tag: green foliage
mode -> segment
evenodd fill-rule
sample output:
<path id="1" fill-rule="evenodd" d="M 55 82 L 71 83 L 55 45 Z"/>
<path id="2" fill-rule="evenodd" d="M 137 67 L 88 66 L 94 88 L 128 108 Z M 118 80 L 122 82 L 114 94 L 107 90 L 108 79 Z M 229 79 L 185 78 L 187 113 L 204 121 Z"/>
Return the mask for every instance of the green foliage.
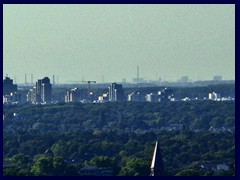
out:
<path id="1" fill-rule="evenodd" d="M 123 176 L 149 176 L 150 173 L 149 168 L 150 170 L 149 166 L 150 168 L 150 163 L 139 158 L 134 158 L 136 157 L 127 159 L 126 165 L 122 167 L 121 171 L 120 169 L 120 174 L 118 175 Z"/>
<path id="2" fill-rule="evenodd" d="M 77 174 L 74 166 L 68 166 L 68 165 L 64 160 L 62 157 L 56 157 L 42 156 L 38 156 L 36 160 L 31 169 L 31 173 L 36 176 L 65 176 L 70 174 L 68 173 L 72 173 L 72 175 L 76 175 Z"/>
<path id="3" fill-rule="evenodd" d="M 22 169 L 28 166 L 29 163 L 31 163 L 31 159 L 30 157 L 23 154 L 18 154 L 14 155 L 11 159 L 11 163 L 12 163 L 16 166 L 17 166 Z"/>
<path id="4" fill-rule="evenodd" d="M 227 172 L 214 173 L 210 171 L 206 171 L 202 172 L 200 165 L 206 163 L 219 164 L 223 163 L 230 164 L 234 164 L 235 160 L 235 136 L 234 132 L 235 116 L 235 101 L 223 102 L 201 101 L 195 102 L 186 102 L 146 103 L 115 103 L 93 104 L 81 104 L 81 103 L 49 105 L 43 106 L 24 105 L 4 106 L 4 113 L 8 114 L 4 122 L 3 151 L 4 159 L 9 159 L 13 166 L 3 168 L 4 175 L 10 176 L 17 175 L 38 175 L 42 176 L 63 175 L 79 175 L 80 168 L 84 165 L 91 165 L 101 167 L 111 166 L 114 171 L 114 175 L 135 175 L 149 176 L 150 164 L 154 147 L 154 143 L 157 139 L 161 146 L 166 175 L 172 176 L 183 173 L 194 174 L 201 172 L 201 176 L 228 174 L 234 174 L 233 168 Z M 185 128 L 174 130 L 167 129 L 173 124 L 183 124 Z M 21 114 L 24 118 L 20 120 L 14 119 L 10 114 L 15 112 Z M 50 150 L 54 153 L 49 154 L 45 154 L 46 150 Z M 216 129 L 211 131 L 208 129 L 212 126 Z M 223 127 L 230 130 L 223 131 Z"/>
<path id="5" fill-rule="evenodd" d="M 12 167 L 8 167 L 3 169 L 3 175 L 6 176 L 18 176 L 22 173 L 20 172 L 21 170 L 21 169 L 17 167 L 13 166 Z M 30 174 L 27 172 L 25 172 L 25 175 Z"/>
<path id="6" fill-rule="evenodd" d="M 33 175 L 38 176 L 49 176 L 54 175 L 53 169 L 54 169 L 53 165 L 53 161 L 52 157 L 41 157 L 36 160 L 36 161 L 33 165 L 31 169 L 31 173 L 32 171 Z"/>
<path id="7" fill-rule="evenodd" d="M 89 161 L 89 162 L 88 164 L 92 166 L 103 167 L 111 167 L 115 165 L 114 159 L 112 159 L 106 156 L 98 156 L 93 158 Z"/>

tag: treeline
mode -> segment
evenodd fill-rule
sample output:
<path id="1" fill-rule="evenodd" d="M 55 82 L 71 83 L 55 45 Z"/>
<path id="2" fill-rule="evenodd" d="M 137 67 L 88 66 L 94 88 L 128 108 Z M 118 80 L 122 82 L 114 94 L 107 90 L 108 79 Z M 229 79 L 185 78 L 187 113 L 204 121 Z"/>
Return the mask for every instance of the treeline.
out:
<path id="1" fill-rule="evenodd" d="M 22 106 L 16 105 L 3 107 L 4 119 L 4 130 L 3 149 L 4 161 L 9 164 L 4 167 L 4 175 L 9 176 L 20 175 L 24 176 L 29 175 L 80 175 L 80 169 L 85 166 L 90 165 L 94 165 L 100 167 L 111 167 L 114 175 L 148 176 L 150 173 L 150 165 L 155 141 L 158 140 L 162 151 L 163 159 L 165 166 L 165 174 L 170 176 L 181 175 L 234 175 L 235 163 L 235 136 L 234 131 L 211 131 L 208 129 L 212 126 L 217 129 L 222 129 L 222 127 L 234 129 L 235 119 L 235 101 L 222 102 L 204 101 L 194 102 L 188 102 L 146 103 L 116 103 L 94 104 L 68 104 L 48 105 L 44 106 L 38 105 L 30 105 Z M 220 164 L 227 164 L 230 169 L 223 171 L 214 171 L 210 169 L 203 169 L 200 165 L 209 166 L 216 166 Z M 172 124 L 183 124 L 185 128 L 179 129 L 167 129 Z"/>
<path id="2" fill-rule="evenodd" d="M 234 128 L 235 122 L 235 101 L 193 101 L 189 102 L 173 102 L 151 103 L 132 103 L 128 102 L 124 103 L 85 104 L 78 103 L 68 104 L 48 105 L 44 106 L 40 105 L 30 105 L 22 106 L 18 105 L 10 106 L 4 106 L 3 112 L 5 120 L 3 129 L 14 132 L 19 129 L 24 131 L 37 130 L 43 133 L 48 132 L 62 132 L 69 131 L 73 132 L 98 130 L 105 131 L 110 131 L 114 130 L 122 132 L 161 130 L 172 124 L 181 124 L 191 130 L 207 130 L 211 127 L 216 128 Z"/>

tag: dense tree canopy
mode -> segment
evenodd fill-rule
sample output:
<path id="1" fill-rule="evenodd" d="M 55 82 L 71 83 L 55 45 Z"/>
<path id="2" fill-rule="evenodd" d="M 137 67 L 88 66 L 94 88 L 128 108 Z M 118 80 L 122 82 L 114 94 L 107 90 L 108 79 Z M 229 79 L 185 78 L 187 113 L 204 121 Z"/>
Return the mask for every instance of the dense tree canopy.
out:
<path id="1" fill-rule="evenodd" d="M 4 167 L 4 175 L 39 175 L 43 176 L 56 175 L 79 175 L 80 169 L 87 165 L 101 167 L 111 167 L 114 175 L 147 176 L 150 172 L 150 165 L 155 141 L 158 140 L 161 148 L 165 167 L 165 174 L 170 176 L 181 175 L 234 175 L 235 163 L 235 101 L 190 101 L 188 102 L 133 103 L 80 104 L 82 103 L 47 105 L 26 105 L 22 106 L 18 105 L 4 105 L 3 109 L 4 117 L 4 124 L 3 150 L 4 160 L 10 164 Z M 226 164 L 230 169 L 223 171 L 213 171 L 202 167 L 206 167 L 210 166 L 215 168 L 220 164 Z"/>

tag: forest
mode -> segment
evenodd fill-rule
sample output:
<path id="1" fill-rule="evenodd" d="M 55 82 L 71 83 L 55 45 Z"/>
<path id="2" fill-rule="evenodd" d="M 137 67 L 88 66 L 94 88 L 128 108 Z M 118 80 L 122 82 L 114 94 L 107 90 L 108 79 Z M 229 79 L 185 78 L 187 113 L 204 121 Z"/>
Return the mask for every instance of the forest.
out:
<path id="1" fill-rule="evenodd" d="M 4 116 L 3 125 L 3 149 L 4 163 L 3 176 L 81 176 L 81 168 L 88 166 L 93 166 L 111 169 L 113 176 L 149 176 L 151 163 L 155 142 L 159 142 L 166 176 L 231 176 L 235 175 L 235 101 L 186 101 L 188 102 L 176 101 L 178 102 L 138 103 L 125 102 L 121 103 L 115 102 L 99 104 L 65 103 L 60 103 L 52 105 L 3 105 L 3 112 Z"/>

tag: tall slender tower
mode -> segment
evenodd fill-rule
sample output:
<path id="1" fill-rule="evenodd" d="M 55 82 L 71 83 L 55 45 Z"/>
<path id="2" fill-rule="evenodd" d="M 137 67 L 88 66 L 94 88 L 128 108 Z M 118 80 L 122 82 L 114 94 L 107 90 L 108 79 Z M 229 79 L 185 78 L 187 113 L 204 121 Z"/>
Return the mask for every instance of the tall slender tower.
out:
<path id="1" fill-rule="evenodd" d="M 25 85 L 27 85 L 27 74 L 25 74 Z"/>
<path id="2" fill-rule="evenodd" d="M 161 150 L 159 146 L 158 141 L 156 141 L 153 155 L 151 166 L 150 168 L 151 170 L 150 176 L 164 176 L 164 166 L 162 158 Z"/>
<path id="3" fill-rule="evenodd" d="M 15 75 L 14 78 L 14 83 L 17 84 L 17 80 Z"/>
<path id="4" fill-rule="evenodd" d="M 102 83 L 104 83 L 104 75 L 102 75 Z"/>
<path id="5" fill-rule="evenodd" d="M 52 93 L 52 84 L 50 83 L 50 79 L 48 77 L 44 77 L 41 81 L 42 82 L 41 87 L 41 99 L 43 103 L 51 103 Z"/>
<path id="6" fill-rule="evenodd" d="M 139 83 L 139 66 L 137 66 L 137 83 Z"/>
<path id="7" fill-rule="evenodd" d="M 53 81 L 52 85 L 55 85 L 55 76 L 53 74 Z"/>
<path id="8" fill-rule="evenodd" d="M 33 82 L 33 74 L 31 74 L 31 85 L 35 84 Z"/>

